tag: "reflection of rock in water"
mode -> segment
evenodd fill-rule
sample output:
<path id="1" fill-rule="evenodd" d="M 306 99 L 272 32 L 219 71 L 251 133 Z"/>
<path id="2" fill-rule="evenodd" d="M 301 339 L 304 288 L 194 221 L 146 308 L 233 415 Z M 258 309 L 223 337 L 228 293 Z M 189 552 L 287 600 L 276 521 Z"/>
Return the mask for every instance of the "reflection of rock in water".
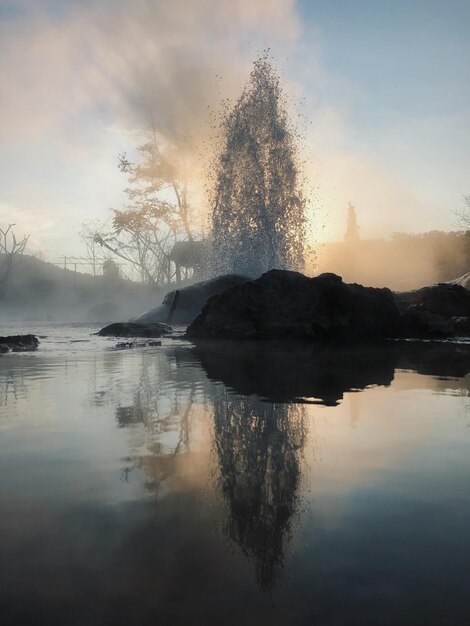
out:
<path id="1" fill-rule="evenodd" d="M 269 341 L 263 342 L 244 341 L 239 342 L 225 341 L 200 343 L 194 350 L 195 357 L 200 361 L 209 378 L 223 381 L 225 385 L 240 393 L 250 395 L 255 394 L 275 402 L 300 402 L 305 401 L 329 405 L 336 405 L 346 391 L 362 389 L 370 385 L 389 385 L 393 380 L 396 361 L 395 348 L 390 348 L 367 346 L 344 348 L 328 348 L 294 342 Z"/>
<path id="2" fill-rule="evenodd" d="M 143 423 L 145 417 L 144 412 L 141 406 L 137 405 L 124 406 L 126 407 L 116 406 L 116 418 L 117 422 L 120 427 L 126 427 L 135 424 Z"/>
<path id="3" fill-rule="evenodd" d="M 221 475 L 221 485 L 228 509 L 227 533 L 230 539 L 236 542 L 247 556 L 254 560 L 257 581 L 261 589 L 269 591 L 275 585 L 283 560 L 285 543 L 289 536 L 292 517 L 296 509 L 300 476 L 299 457 L 303 447 L 305 434 L 301 409 L 282 405 L 265 403 L 256 399 L 230 395 L 225 392 L 214 403 L 215 439 Z"/>
<path id="4" fill-rule="evenodd" d="M 455 344 L 451 342 L 405 342 L 400 344 L 396 366 L 397 369 L 407 369 L 421 374 L 439 377 L 451 377 L 460 378 L 470 374 L 470 345 L 466 344 Z"/>
<path id="5" fill-rule="evenodd" d="M 194 356 L 202 365 L 210 379 L 219 380 L 239 394 L 256 395 L 274 402 L 310 402 L 334 406 L 343 398 L 344 393 L 353 390 L 360 390 L 372 385 L 391 385 L 396 369 L 407 369 L 419 373 L 439 377 L 463 377 L 470 373 L 470 345 L 441 342 L 391 342 L 386 345 L 363 345 L 343 348 L 319 346 L 288 341 L 238 341 L 200 342 L 193 350 Z"/>

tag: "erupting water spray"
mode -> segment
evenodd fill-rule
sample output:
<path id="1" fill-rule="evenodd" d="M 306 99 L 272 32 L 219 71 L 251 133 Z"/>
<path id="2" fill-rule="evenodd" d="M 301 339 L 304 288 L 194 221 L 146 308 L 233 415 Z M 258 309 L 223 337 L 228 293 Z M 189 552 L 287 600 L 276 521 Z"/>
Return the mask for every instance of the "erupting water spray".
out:
<path id="1" fill-rule="evenodd" d="M 223 146 L 215 167 L 212 203 L 212 235 L 213 251 L 212 270 L 214 274 L 237 273 L 255 277 L 272 268 L 298 270 L 303 270 L 305 255 L 306 217 L 306 201 L 301 186 L 297 142 L 298 136 L 288 119 L 285 95 L 280 84 L 280 78 L 265 51 L 254 63 L 249 82 L 234 107 L 225 111 L 222 122 Z"/>

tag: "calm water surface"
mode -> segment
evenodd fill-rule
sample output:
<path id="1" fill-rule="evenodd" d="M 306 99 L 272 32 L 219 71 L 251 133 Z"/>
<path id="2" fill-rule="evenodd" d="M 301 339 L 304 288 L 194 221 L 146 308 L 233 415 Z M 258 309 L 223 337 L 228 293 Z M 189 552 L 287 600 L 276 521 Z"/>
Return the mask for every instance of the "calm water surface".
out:
<path id="1" fill-rule="evenodd" d="M 0 624 L 5 625 L 83 626 L 133 624 L 258 625 L 457 625 L 469 623 L 470 603 L 470 347 L 441 344 L 405 344 L 382 349 L 323 351 L 291 344 L 219 344 L 196 347 L 183 341 L 163 340 L 162 346 L 117 349 L 115 340 L 91 336 L 94 327 L 77 325 L 2 329 L 2 334 L 32 330 L 43 337 L 38 352 L 0 356 Z"/>

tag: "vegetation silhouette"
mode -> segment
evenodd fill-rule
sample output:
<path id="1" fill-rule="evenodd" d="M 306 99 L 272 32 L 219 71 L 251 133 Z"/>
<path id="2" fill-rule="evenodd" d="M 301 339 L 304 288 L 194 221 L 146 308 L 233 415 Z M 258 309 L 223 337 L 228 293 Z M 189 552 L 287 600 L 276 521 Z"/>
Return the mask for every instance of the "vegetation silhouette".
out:
<path id="1" fill-rule="evenodd" d="M 24 253 L 29 239 L 29 235 L 24 236 L 22 239 L 17 239 L 16 235 L 13 229 L 14 224 L 9 224 L 5 227 L 0 229 L 0 286 L 7 282 L 15 263 Z"/>
<path id="2" fill-rule="evenodd" d="M 350 202 L 348 203 L 347 224 L 344 240 L 347 242 L 356 242 L 360 240 L 359 231 L 359 227 L 357 222 L 357 218 L 355 206 Z"/>
<path id="3" fill-rule="evenodd" d="M 84 229 L 86 236 L 92 229 L 92 244 L 87 242 L 88 253 L 94 256 L 94 243 L 98 245 L 127 263 L 143 283 L 165 285 L 175 281 L 180 270 L 173 261 L 171 253 L 176 243 L 184 241 L 194 242 L 194 217 L 189 197 L 189 165 L 183 141 L 171 141 L 152 121 L 147 130 L 147 141 L 137 148 L 140 158 L 137 162 L 132 162 L 125 153 L 119 156 L 119 168 L 128 178 L 128 185 L 125 191 L 128 201 L 128 207 L 124 210 L 113 209 L 112 226 L 85 224 Z"/>

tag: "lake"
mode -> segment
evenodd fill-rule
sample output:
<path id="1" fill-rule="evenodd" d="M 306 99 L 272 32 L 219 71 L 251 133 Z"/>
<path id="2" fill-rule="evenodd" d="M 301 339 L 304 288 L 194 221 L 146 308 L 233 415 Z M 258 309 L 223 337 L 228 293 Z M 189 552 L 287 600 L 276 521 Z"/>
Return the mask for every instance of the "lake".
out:
<path id="1" fill-rule="evenodd" d="M 161 346 L 116 347 L 117 340 L 92 336 L 98 327 L 77 324 L 2 328 L 2 334 L 33 332 L 42 338 L 38 352 L 0 356 L 0 624 L 82 626 L 134 624 L 257 625 L 454 625 L 468 623 L 470 606 L 470 346 L 445 343 L 398 343 L 385 347 L 328 350 L 288 343 L 209 343 L 197 347 L 182 340 L 163 339 Z"/>

